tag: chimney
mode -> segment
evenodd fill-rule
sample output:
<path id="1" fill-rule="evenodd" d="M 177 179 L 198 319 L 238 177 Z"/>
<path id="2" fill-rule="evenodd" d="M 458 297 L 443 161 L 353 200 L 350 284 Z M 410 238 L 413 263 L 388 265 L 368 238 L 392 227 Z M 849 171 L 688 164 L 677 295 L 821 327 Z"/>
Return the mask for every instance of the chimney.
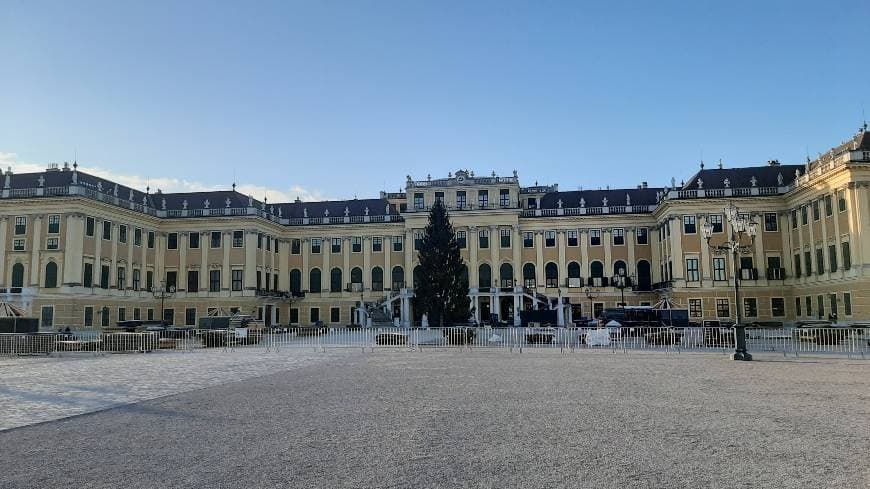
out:
<path id="1" fill-rule="evenodd" d="M 641 187 L 645 189 L 648 188 L 648 183 L 647 181 L 643 181 L 641 185 L 643 186 Z"/>

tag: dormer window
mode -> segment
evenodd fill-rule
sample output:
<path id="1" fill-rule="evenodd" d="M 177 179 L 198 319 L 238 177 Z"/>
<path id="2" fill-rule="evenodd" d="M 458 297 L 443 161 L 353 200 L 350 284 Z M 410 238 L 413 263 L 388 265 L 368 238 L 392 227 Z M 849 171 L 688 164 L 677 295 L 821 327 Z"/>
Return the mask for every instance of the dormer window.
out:
<path id="1" fill-rule="evenodd" d="M 510 207 L 510 196 L 509 189 L 500 189 L 499 202 L 500 207 Z"/>

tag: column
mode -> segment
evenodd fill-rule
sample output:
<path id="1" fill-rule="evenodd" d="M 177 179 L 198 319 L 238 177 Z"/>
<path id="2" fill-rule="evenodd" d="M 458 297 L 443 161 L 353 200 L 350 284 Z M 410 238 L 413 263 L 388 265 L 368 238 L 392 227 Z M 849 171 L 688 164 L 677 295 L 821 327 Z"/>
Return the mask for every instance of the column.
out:
<path id="1" fill-rule="evenodd" d="M 221 289 L 227 291 L 231 289 L 231 276 L 230 253 L 232 245 L 232 231 L 224 231 L 222 239 L 223 249 L 221 280 Z"/>
<path id="2" fill-rule="evenodd" d="M 831 271 L 831 265 L 827 248 L 828 245 L 826 220 L 824 212 L 824 209 L 820 209 L 820 225 L 822 237 L 822 243 L 821 247 L 822 251 L 822 258 L 824 266 L 824 278 L 829 280 Z M 823 208 L 823 202 L 818 205 Z"/>
<path id="3" fill-rule="evenodd" d="M 834 232 L 835 236 L 836 255 L 839 272 L 837 276 L 842 277 L 845 272 L 843 266 L 844 262 L 842 254 L 842 239 L 839 222 L 839 207 L 836 188 L 832 196 Z"/>
<path id="4" fill-rule="evenodd" d="M 67 215 L 64 249 L 63 266 L 63 285 L 69 286 L 82 283 L 83 251 L 84 225 L 84 220 L 83 216 L 77 214 Z M 3 249 L 0 249 L 0 258 L 5 258 L 5 232 L 6 220 L 5 217 L 0 225 L 0 239 L 2 242 Z M 3 277 L 3 271 L 0 267 L 0 277 Z"/>
<path id="5" fill-rule="evenodd" d="M 799 217 L 798 225 L 796 229 L 798 236 L 799 251 L 798 252 L 798 261 L 802 264 L 801 269 L 801 281 L 805 283 L 808 277 L 807 268 L 805 263 L 803 263 L 805 249 L 804 236 L 804 228 L 801 222 Z"/>
<path id="6" fill-rule="evenodd" d="M 537 287 L 543 287 L 546 285 L 544 272 L 543 247 L 543 231 L 536 230 L 534 233 L 534 237 L 536 256 L 536 283 Z"/>
<path id="7" fill-rule="evenodd" d="M 412 288 L 414 284 L 413 279 L 413 262 L 414 246 L 413 233 L 411 229 L 406 229 L 406 245 L 404 249 L 405 251 L 405 273 L 406 287 Z"/>
<path id="8" fill-rule="evenodd" d="M 127 249 L 128 251 L 126 261 L 126 280 L 125 289 L 132 289 L 133 259 L 133 249 L 134 247 L 133 243 L 135 231 L 135 228 L 129 225 L 128 230 L 128 238 Z M 142 276 L 140 271 L 140 281 Z"/>
<path id="9" fill-rule="evenodd" d="M 142 290 L 147 290 L 147 265 L 148 235 L 148 231 L 145 229 L 143 229 L 143 240 L 141 248 L 141 257 L 140 288 Z M 156 246 L 156 241 L 155 243 L 155 248 L 154 252 L 157 253 Z"/>
<path id="10" fill-rule="evenodd" d="M 657 283 L 662 281 L 661 267 L 663 262 L 662 253 L 662 245 L 659 235 L 660 225 L 651 227 L 648 238 L 649 240 L 652 260 L 651 267 L 652 282 Z M 704 269 L 709 268 L 709 263 L 704 263 Z M 590 315 L 593 313 L 590 310 Z"/>
<path id="11" fill-rule="evenodd" d="M 323 267 L 321 275 L 321 290 L 331 291 L 331 264 L 330 266 L 331 258 L 331 238 L 324 237 L 322 243 L 321 250 L 323 258 Z"/>
<path id="12" fill-rule="evenodd" d="M 783 255 L 781 259 L 781 265 L 785 271 L 787 278 L 794 278 L 793 255 L 793 248 L 789 217 L 789 211 L 787 211 L 778 213 L 783 252 Z"/>
<path id="13" fill-rule="evenodd" d="M 701 252 L 700 257 L 700 264 L 699 264 L 702 281 L 702 287 L 704 282 L 711 283 L 712 276 L 711 274 L 712 264 L 710 248 L 702 232 L 698 232 L 698 236 L 700 241 L 700 248 Z M 701 224 L 701 219 L 703 218 L 705 224 L 707 221 L 707 216 L 698 215 L 700 216 L 696 216 L 696 222 L 699 223 L 697 229 L 703 229 L 703 224 Z"/>
<path id="14" fill-rule="evenodd" d="M 759 223 L 757 227 L 758 231 L 754 241 L 754 253 L 755 257 L 754 261 L 754 265 L 759 271 L 758 278 L 761 282 L 760 286 L 767 286 L 767 277 L 765 272 L 766 260 L 764 253 L 764 242 L 763 244 L 764 229 L 763 214 L 758 214 L 755 221 Z"/>
<path id="15" fill-rule="evenodd" d="M 588 229 L 581 229 L 579 232 L 579 236 L 581 247 L 581 257 L 580 261 L 581 273 L 581 277 L 586 277 L 588 280 L 589 274 L 589 255 L 588 250 L 589 242 Z"/>
<path id="16" fill-rule="evenodd" d="M 370 236 L 365 236 L 362 238 L 363 256 L 363 291 L 364 296 L 370 295 L 371 286 L 372 286 L 371 281 L 371 243 L 372 241 Z M 386 243 L 382 243 L 383 248 L 387 253 Z M 384 275 L 384 281 L 386 281 L 386 276 L 387 272 L 385 270 Z M 368 283 L 368 287 L 364 286 Z"/>
<path id="17" fill-rule="evenodd" d="M 467 244 L 469 248 L 469 286 L 471 289 L 475 289 L 479 288 L 478 275 L 478 243 L 477 228 L 474 226 L 469 226 L 467 233 Z M 475 317 L 479 319 L 479 315 Z"/>
<path id="18" fill-rule="evenodd" d="M 0 219 L 0 286 L 4 287 L 7 285 L 6 280 L 6 246 L 8 235 L 8 222 L 9 218 L 3 215 Z"/>
<path id="19" fill-rule="evenodd" d="M 514 293 L 514 313 L 513 322 L 514 326 L 520 326 L 521 324 L 520 315 L 520 311 L 522 302 L 521 299 L 521 295 Z"/>
<path id="20" fill-rule="evenodd" d="M 118 245 L 118 235 L 120 226 L 115 223 L 112 224 L 111 257 L 110 273 L 109 274 L 111 287 L 116 288 L 117 284 Z"/>
<path id="21" fill-rule="evenodd" d="M 809 243 L 810 261 L 812 269 L 812 274 L 808 274 L 807 275 L 808 279 L 810 275 L 816 278 L 818 273 L 818 265 L 815 260 L 815 239 L 813 227 L 813 222 L 811 211 L 811 206 L 808 206 L 807 211 L 809 215 L 808 218 L 808 223 L 807 227 L 809 235 Z"/>
<path id="22" fill-rule="evenodd" d="M 390 292 L 392 289 L 392 271 L 391 256 L 393 248 L 393 236 L 383 236 L 384 264 L 384 277 L 383 279 L 385 288 Z M 391 294 L 388 291 L 386 295 Z"/>
<path id="23" fill-rule="evenodd" d="M 349 237 L 342 238 L 342 242 L 343 264 L 342 277 L 345 283 L 350 283 L 350 246 L 351 246 Z"/>
<path id="24" fill-rule="evenodd" d="M 684 269 L 685 265 L 685 258 L 682 249 L 682 233 L 683 227 L 681 218 L 673 218 L 673 220 L 669 220 L 668 225 L 671 226 L 671 253 L 673 264 L 673 271 L 674 285 L 677 286 L 677 279 L 683 281 L 684 281 L 685 277 Z M 672 225 L 673 221 L 677 223 L 676 225 Z"/>
<path id="25" fill-rule="evenodd" d="M 850 247 L 853 258 L 852 262 L 852 266 L 857 268 L 863 276 L 863 265 L 866 257 L 870 257 L 870 239 L 867 239 L 863 226 L 865 225 L 867 209 L 865 207 L 867 200 L 854 182 L 851 182 L 847 189 L 847 210 L 850 214 L 851 230 Z"/>
<path id="26" fill-rule="evenodd" d="M 257 256 L 256 252 L 257 248 L 257 232 L 254 230 L 245 230 L 245 252 L 244 275 L 244 286 L 245 290 L 254 290 L 256 287 L 256 276 Z"/>
<path id="27" fill-rule="evenodd" d="M 611 227 L 606 229 L 602 229 L 602 243 L 604 247 L 604 251 L 605 255 L 604 260 L 604 279 L 606 283 L 610 280 L 607 278 L 613 276 L 612 251 L 612 231 Z"/>
<path id="28" fill-rule="evenodd" d="M 39 278 L 41 273 L 40 250 L 43 246 L 42 227 L 42 216 L 37 215 L 33 217 L 33 227 L 32 238 L 30 244 L 31 248 L 30 271 L 30 287 L 39 287 Z"/>
<path id="29" fill-rule="evenodd" d="M 514 286 L 519 286 L 523 285 L 522 269 L 523 265 L 521 256 L 522 242 L 522 236 L 518 225 L 512 225 L 512 232 L 512 263 L 514 271 Z"/>
<path id="30" fill-rule="evenodd" d="M 560 287 L 567 282 L 567 268 L 566 259 L 567 233 L 563 230 L 557 230 L 558 261 L 558 270 L 560 283 L 559 284 Z"/>
<path id="31" fill-rule="evenodd" d="M 189 292 L 189 284 L 187 282 L 187 252 L 189 248 L 189 232 L 179 233 L 178 252 L 179 256 L 178 275 L 178 290 L 185 290 Z M 203 242 L 200 242 L 200 247 L 202 247 Z M 197 288 L 200 284 L 196 284 Z"/>
<path id="32" fill-rule="evenodd" d="M 209 291 L 209 277 L 208 254 L 208 250 L 210 246 L 210 233 L 204 232 L 200 234 L 200 260 L 201 262 L 200 267 L 199 280 L 200 284 L 199 289 L 201 291 Z M 179 272 L 180 275 L 183 272 Z"/>
<path id="33" fill-rule="evenodd" d="M 636 251 L 635 247 L 636 243 L 636 227 L 626 229 L 625 236 L 628 256 L 628 260 L 626 274 L 629 275 L 637 270 L 636 261 Z"/>
<path id="34" fill-rule="evenodd" d="M 302 238 L 300 246 L 302 247 L 302 259 L 301 282 L 300 284 L 301 290 L 309 291 L 310 253 L 310 242 L 309 238 Z"/>

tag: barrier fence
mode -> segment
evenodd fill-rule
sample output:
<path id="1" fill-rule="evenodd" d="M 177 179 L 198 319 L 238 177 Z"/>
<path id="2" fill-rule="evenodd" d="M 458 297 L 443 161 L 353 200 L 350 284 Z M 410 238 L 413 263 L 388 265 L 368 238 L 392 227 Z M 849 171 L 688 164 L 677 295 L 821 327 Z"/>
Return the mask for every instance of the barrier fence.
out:
<path id="1" fill-rule="evenodd" d="M 673 328 L 651 327 L 627 328 L 524 328 L 520 327 L 494 328 L 479 327 L 416 329 L 392 328 L 289 328 L 264 331 L 241 329 L 215 330 L 171 330 L 154 332 L 126 333 L 77 332 L 73 333 L 0 334 L 0 356 L 35 355 L 82 353 L 144 353 L 160 350 L 187 352 L 204 349 L 231 351 L 242 348 L 275 351 L 283 349 L 308 348 L 317 351 L 340 348 L 401 348 L 421 351 L 430 348 L 483 349 L 517 351 L 528 349 L 554 349 L 571 352 L 591 350 L 622 352 L 645 350 L 671 352 L 710 352 L 729 353 L 734 350 L 736 337 L 734 328 Z M 870 355 L 870 328 L 820 328 L 746 329 L 747 349 L 751 352 L 776 352 L 785 354 L 833 353 L 864 358 Z"/>

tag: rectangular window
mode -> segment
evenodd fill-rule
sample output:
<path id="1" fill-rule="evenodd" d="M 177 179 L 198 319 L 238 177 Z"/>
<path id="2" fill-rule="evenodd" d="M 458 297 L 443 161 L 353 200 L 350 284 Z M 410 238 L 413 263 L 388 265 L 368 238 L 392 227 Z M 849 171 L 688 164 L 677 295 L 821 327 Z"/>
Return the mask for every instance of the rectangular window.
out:
<path id="1" fill-rule="evenodd" d="M 442 191 L 436 191 L 435 194 L 435 201 L 443 204 L 444 202 L 444 192 Z"/>
<path id="2" fill-rule="evenodd" d="M 698 258 L 686 258 L 686 280 L 692 282 L 696 282 L 700 280 L 699 267 L 699 262 Z"/>
<path id="3" fill-rule="evenodd" d="M 693 318 L 699 318 L 703 317 L 702 303 L 702 299 L 698 298 L 690 298 L 688 302 L 689 310 L 689 316 Z"/>
<path id="4" fill-rule="evenodd" d="M 848 241 L 841 244 L 843 263 L 843 269 L 848 271 L 851 267 L 851 259 L 850 244 Z"/>
<path id="5" fill-rule="evenodd" d="M 146 290 L 150 291 L 153 289 L 154 279 L 154 272 L 149 270 L 150 271 L 146 271 Z"/>
<path id="6" fill-rule="evenodd" d="M 414 234 L 414 250 L 419 250 L 422 248 L 423 240 L 423 232 L 421 231 L 415 231 Z"/>
<path id="7" fill-rule="evenodd" d="M 320 238 L 311 238 L 311 240 L 310 244 L 311 250 L 310 250 L 312 254 L 319 254 L 321 253 L 322 241 Z"/>
<path id="8" fill-rule="evenodd" d="M 120 321 L 125 321 L 126 319 L 126 308 L 123 307 L 119 307 L 118 310 L 117 320 Z"/>
<path id="9" fill-rule="evenodd" d="M 555 247 L 556 243 L 556 235 L 555 231 L 545 231 L 544 237 L 545 247 L 550 248 Z"/>
<path id="10" fill-rule="evenodd" d="M 414 208 L 418 210 L 420 210 L 424 209 L 424 194 L 422 193 L 415 193 L 414 196 Z"/>
<path id="11" fill-rule="evenodd" d="M 794 255 L 794 273 L 796 278 L 800 278 L 802 274 L 802 265 L 800 257 L 800 253 Z"/>
<path id="12" fill-rule="evenodd" d="M 129 228 L 125 225 L 121 224 L 120 226 L 119 224 L 119 242 L 122 243 L 127 243 L 128 239 L 127 233 L 128 229 Z"/>
<path id="13" fill-rule="evenodd" d="M 337 253 L 341 253 L 342 242 L 342 238 L 332 238 L 331 243 L 331 253 L 335 254 Z"/>
<path id="14" fill-rule="evenodd" d="M 360 237 L 352 237 L 351 240 L 351 251 L 354 253 L 360 253 L 362 250 L 362 238 Z"/>
<path id="15" fill-rule="evenodd" d="M 824 296 L 822 295 L 818 295 L 817 298 L 817 313 L 819 318 L 824 318 L 825 312 L 824 300 Z"/>
<path id="16" fill-rule="evenodd" d="M 836 245 L 832 244 L 828 246 L 828 251 L 830 266 L 830 271 L 835 272 L 838 268 L 837 254 L 837 250 Z"/>
<path id="17" fill-rule="evenodd" d="M 617 246 L 621 246 L 625 244 L 624 229 L 620 228 L 613 228 L 612 231 L 613 245 Z"/>
<path id="18" fill-rule="evenodd" d="M 457 231 L 456 234 L 456 238 L 458 246 L 461 249 L 465 249 L 467 246 L 467 235 L 466 231 Z"/>
<path id="19" fill-rule="evenodd" d="M 838 211 L 841 212 L 845 212 L 847 209 L 847 204 L 846 200 L 845 191 L 841 190 L 837 192 L 838 202 Z"/>
<path id="20" fill-rule="evenodd" d="M 399 252 L 403 251 L 403 237 L 401 236 L 394 236 L 392 239 L 392 248 L 394 252 Z"/>
<path id="21" fill-rule="evenodd" d="M 14 239 L 13 242 L 13 251 L 25 251 L 25 244 L 26 240 L 24 239 Z"/>
<path id="22" fill-rule="evenodd" d="M 221 288 L 221 270 L 218 269 L 214 270 L 209 270 L 209 292 L 219 292 Z"/>
<path id="23" fill-rule="evenodd" d="M 154 309 L 152 308 L 148 308 L 146 311 L 146 319 L 149 321 L 153 321 L 154 319 Z"/>
<path id="24" fill-rule="evenodd" d="M 726 267 L 726 259 L 723 257 L 713 257 L 713 277 L 714 281 L 723 281 L 727 280 Z"/>
<path id="25" fill-rule="evenodd" d="M 241 291 L 243 286 L 243 270 L 239 269 L 235 269 L 231 271 L 232 283 L 232 291 Z"/>
<path id="26" fill-rule="evenodd" d="M 289 323 L 292 324 L 298 324 L 299 322 L 299 309 L 297 308 L 290 308 L 289 313 Z"/>
<path id="27" fill-rule="evenodd" d="M 244 232 L 240 230 L 233 231 L 232 246 L 234 248 L 242 248 L 244 245 Z"/>
<path id="28" fill-rule="evenodd" d="M 567 233 L 567 245 L 570 246 L 574 247 L 578 246 L 579 242 L 578 237 L 578 232 L 575 230 L 568 230 Z"/>
<path id="29" fill-rule="evenodd" d="M 812 301 L 810 296 L 806 296 L 804 304 L 805 304 L 806 315 L 807 317 L 811 317 L 813 316 L 812 307 Z"/>
<path id="30" fill-rule="evenodd" d="M 830 312 L 835 318 L 838 314 L 838 304 L 837 297 L 836 293 L 832 293 L 830 294 L 829 295 L 829 300 Z"/>
<path id="31" fill-rule="evenodd" d="M 312 307 L 309 312 L 310 322 L 312 323 L 316 323 L 320 321 L 320 316 L 319 312 L 320 312 L 318 307 Z"/>
<path id="32" fill-rule="evenodd" d="M 109 221 L 105 221 L 103 222 L 103 226 L 102 239 L 105 240 L 111 240 L 112 238 L 112 223 Z"/>
<path id="33" fill-rule="evenodd" d="M 534 246 L 534 233 L 532 232 L 524 232 L 523 237 L 523 247 L 526 248 L 533 248 Z"/>
<path id="34" fill-rule="evenodd" d="M 797 211 L 795 210 L 791 210 L 790 214 L 791 220 L 791 225 L 792 229 L 796 229 L 798 226 Z"/>
<path id="35" fill-rule="evenodd" d="M 169 233 L 167 237 L 167 249 L 174 250 L 178 248 L 178 237 L 177 233 Z M 191 237 L 194 234 L 199 234 L 197 233 L 191 233 Z"/>
<path id="36" fill-rule="evenodd" d="M 852 316 L 852 307 L 851 292 L 844 292 L 843 294 L 844 316 Z"/>
<path id="37" fill-rule="evenodd" d="M 708 216 L 708 220 L 711 224 L 713 233 L 723 233 L 723 220 L 722 215 L 718 214 L 712 214 Z"/>
<path id="38" fill-rule="evenodd" d="M 832 216 L 833 212 L 832 196 L 829 194 L 824 196 L 824 200 L 825 214 L 828 217 Z"/>
<path id="39" fill-rule="evenodd" d="M 59 234 L 60 230 L 60 215 L 48 215 L 48 234 Z"/>
<path id="40" fill-rule="evenodd" d="M 774 232 L 778 231 L 778 227 L 777 214 L 775 213 L 764 213 L 764 221 L 765 231 L 770 232 Z"/>
<path id="41" fill-rule="evenodd" d="M 820 207 L 818 199 L 811 202 L 812 211 L 813 219 L 814 221 L 818 221 L 820 218 Z"/>
<path id="42" fill-rule="evenodd" d="M 210 247 L 213 249 L 221 248 L 222 244 L 222 231 L 212 231 L 210 237 L 211 237 L 210 242 Z"/>
<path id="43" fill-rule="evenodd" d="M 133 269 L 132 274 L 132 287 L 134 291 L 138 291 L 140 288 L 140 278 L 141 273 L 139 269 Z"/>
<path id="44" fill-rule="evenodd" d="M 486 209 L 489 205 L 489 201 L 488 197 L 489 195 L 488 190 L 478 190 L 478 207 L 482 209 Z"/>
<path id="45" fill-rule="evenodd" d="M 185 326 L 196 326 L 196 308 L 185 308 Z"/>
<path id="46" fill-rule="evenodd" d="M 199 272 L 196 270 L 189 270 L 187 273 L 187 292 L 198 292 L 199 288 Z"/>
<path id="47" fill-rule="evenodd" d="M 200 232 L 190 232 L 188 236 L 188 249 L 198 249 L 200 246 Z"/>
<path id="48" fill-rule="evenodd" d="M 93 264 L 89 263 L 84 263 L 83 268 L 83 276 L 82 285 L 85 287 L 93 287 Z"/>
<path id="49" fill-rule="evenodd" d="M 684 234 L 696 234 L 696 217 L 691 215 L 684 215 L 683 218 Z"/>
<path id="50" fill-rule="evenodd" d="M 262 233 L 258 233 L 257 236 L 257 249 L 262 249 L 263 247 L 263 235 Z"/>
<path id="51" fill-rule="evenodd" d="M 101 265 L 100 287 L 103 289 L 108 289 L 109 286 L 110 268 L 108 265 Z"/>
<path id="52" fill-rule="evenodd" d="M 478 234 L 479 234 L 479 248 L 482 249 L 487 249 L 489 246 L 489 237 L 488 230 L 480 230 Z"/>
<path id="53" fill-rule="evenodd" d="M 22 235 L 26 234 L 27 224 L 27 218 L 22 216 L 15 217 L 15 235 Z"/>
<path id="54" fill-rule="evenodd" d="M 301 254 L 301 240 L 299 239 L 292 239 L 291 242 L 291 254 L 293 255 L 297 255 Z"/>
<path id="55" fill-rule="evenodd" d="M 757 306 L 757 298 L 744 298 L 744 317 L 751 318 L 757 317 L 758 313 Z"/>
<path id="56" fill-rule="evenodd" d="M 335 323 L 341 322 L 340 321 L 340 308 L 336 307 L 332 307 L 331 309 L 330 307 L 330 322 Z"/>
<path id="57" fill-rule="evenodd" d="M 589 232 L 590 246 L 597 246 L 601 245 L 601 233 L 600 229 L 590 229 Z"/>
<path id="58" fill-rule="evenodd" d="M 808 212 L 807 207 L 808 206 L 804 205 L 800 207 L 801 217 L 801 221 L 802 225 L 807 225 L 808 223 Z"/>
<path id="59" fill-rule="evenodd" d="M 51 238 L 47 238 L 46 245 L 46 249 L 49 250 L 57 250 L 59 247 L 59 238 L 55 237 Z"/>
<path id="60" fill-rule="evenodd" d="M 464 209 L 467 205 L 467 200 L 466 191 L 457 191 L 456 194 L 456 207 L 459 209 Z"/>
<path id="61" fill-rule="evenodd" d="M 141 320 L 141 312 L 140 308 L 137 307 L 133 309 L 133 319 L 136 320 Z"/>
<path id="62" fill-rule="evenodd" d="M 500 229 L 500 248 L 511 248 L 511 229 Z"/>
<path id="63" fill-rule="evenodd" d="M 89 237 L 93 237 L 95 232 L 95 219 L 92 217 L 86 217 L 85 235 Z"/>
<path id="64" fill-rule="evenodd" d="M 147 241 L 147 245 L 149 249 L 153 249 L 155 246 L 155 234 L 153 231 L 149 231 L 148 234 Z"/>
<path id="65" fill-rule="evenodd" d="M 176 287 L 177 289 L 177 272 L 175 271 L 167 271 L 166 274 L 166 286 L 167 288 Z"/>
<path id="66" fill-rule="evenodd" d="M 638 227 L 636 234 L 636 244 L 643 245 L 648 244 L 648 229 L 645 227 Z"/>
<path id="67" fill-rule="evenodd" d="M 272 237 L 270 236 L 264 236 L 265 238 L 265 247 L 267 251 L 271 251 L 272 239 Z"/>
<path id="68" fill-rule="evenodd" d="M 381 237 L 373 237 L 371 238 L 372 246 L 372 252 L 382 252 L 383 250 L 383 242 Z"/>
<path id="69" fill-rule="evenodd" d="M 163 321 L 169 324 L 174 324 L 175 320 L 174 319 L 174 309 L 170 308 L 168 308 L 163 311 Z"/>
<path id="70" fill-rule="evenodd" d="M 135 228 L 134 233 L 134 246 L 136 246 L 141 247 L 142 243 L 142 229 L 140 228 Z"/>
<path id="71" fill-rule="evenodd" d="M 802 305 L 800 297 L 795 297 L 795 317 L 797 317 L 801 316 Z"/>
<path id="72" fill-rule="evenodd" d="M 823 251 L 821 248 L 816 248 L 816 255 L 817 275 L 822 275 L 825 270 Z"/>
<path id="73" fill-rule="evenodd" d="M 84 309 L 84 319 L 83 317 L 84 326 L 87 327 L 93 326 L 93 318 L 94 310 L 92 306 L 85 306 Z"/>
<path id="74" fill-rule="evenodd" d="M 499 199 L 499 203 L 501 207 L 509 207 L 510 205 L 510 199 L 509 190 L 507 189 L 500 189 Z"/>
<path id="75" fill-rule="evenodd" d="M 716 298 L 716 311 L 717 317 L 722 318 L 726 318 L 730 317 L 730 308 L 729 299 L 725 298 Z"/>
<path id="76" fill-rule="evenodd" d="M 804 254 L 804 262 L 806 275 L 809 276 L 812 274 L 812 268 L 811 255 L 810 251 L 805 251 Z"/>
<path id="77" fill-rule="evenodd" d="M 117 290 L 124 290 L 126 286 L 126 269 L 123 267 L 118 267 L 117 272 Z"/>

